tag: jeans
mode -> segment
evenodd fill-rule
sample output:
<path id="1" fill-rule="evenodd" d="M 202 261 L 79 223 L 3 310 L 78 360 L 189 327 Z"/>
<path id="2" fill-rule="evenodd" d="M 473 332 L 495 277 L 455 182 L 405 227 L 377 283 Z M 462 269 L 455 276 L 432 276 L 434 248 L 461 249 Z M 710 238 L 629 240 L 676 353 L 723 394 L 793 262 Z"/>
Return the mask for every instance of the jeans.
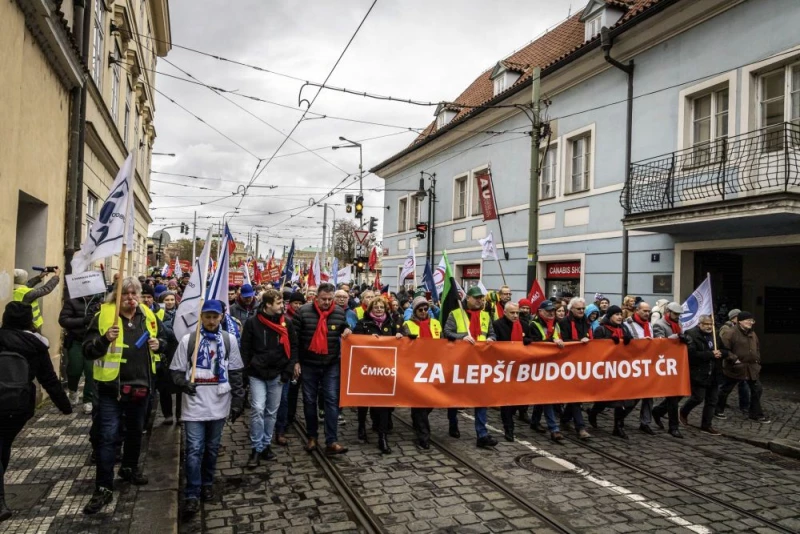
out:
<path id="1" fill-rule="evenodd" d="M 299 395 L 303 388 L 302 383 L 303 383 L 302 376 L 299 376 L 296 384 L 289 383 L 289 387 L 287 401 L 287 429 L 289 424 L 291 424 L 296 421 L 297 402 Z"/>
<path id="2" fill-rule="evenodd" d="M 270 446 L 282 395 L 283 389 L 279 376 L 267 381 L 251 376 L 249 380 L 250 386 L 250 435 L 252 448 L 260 452 Z"/>
<path id="3" fill-rule="evenodd" d="M 654 404 L 653 399 L 649 397 L 649 399 L 641 399 L 640 416 L 640 424 L 642 425 L 649 426 L 652 421 L 652 412 Z"/>
<path id="4" fill-rule="evenodd" d="M 568 422 L 574 422 L 576 431 L 584 430 L 586 425 L 583 417 L 581 403 L 571 403 L 565 405 L 562 417 L 561 418 L 562 424 Z"/>
<path id="5" fill-rule="evenodd" d="M 101 393 L 97 396 L 95 409 L 97 413 L 93 421 L 97 442 L 96 487 L 113 490 L 115 454 L 121 424 L 125 424 L 125 432 L 123 446 L 122 468 L 137 469 L 141 449 L 142 437 L 148 405 L 147 399 L 142 399 L 138 402 L 117 400 L 116 396 L 105 393 Z"/>
<path id="6" fill-rule="evenodd" d="M 479 439 L 484 437 L 488 435 L 488 431 L 486 427 L 487 422 L 487 418 L 488 408 L 474 408 L 475 428 L 477 436 Z"/>
<path id="7" fill-rule="evenodd" d="M 691 387 L 691 396 L 680 409 L 680 414 L 687 418 L 692 410 L 700 404 L 704 403 L 702 412 L 701 425 L 701 429 L 706 429 L 712 427 L 712 420 L 717 403 L 719 390 L 717 383 L 713 382 L 709 385 L 705 385 L 692 382 Z"/>
<path id="8" fill-rule="evenodd" d="M 186 438 L 186 455 L 185 466 L 186 476 L 185 499 L 199 499 L 201 486 L 212 486 L 225 419 L 209 421 L 184 421 L 184 426 Z"/>
<path id="9" fill-rule="evenodd" d="M 747 381 L 739 381 L 738 385 L 739 407 L 740 411 L 749 411 L 751 396 L 750 389 Z"/>
<path id="10" fill-rule="evenodd" d="M 745 380 L 748 386 L 751 394 L 749 410 L 749 417 L 754 419 L 764 416 L 761 404 L 761 397 L 763 392 L 763 388 L 759 380 Z M 717 413 L 724 413 L 726 403 L 729 395 L 735 386 L 741 381 L 726 377 L 720 390 L 716 408 Z"/>
<path id="11" fill-rule="evenodd" d="M 338 360 L 326 366 L 301 364 L 303 379 L 303 390 L 304 410 L 306 425 L 306 432 L 309 438 L 318 439 L 319 421 L 318 423 L 317 408 L 318 396 L 322 397 L 324 401 L 325 412 L 324 421 L 326 445 L 330 445 L 338 441 L 339 388 L 340 384 L 340 365 Z"/>
<path id="12" fill-rule="evenodd" d="M 69 392 L 77 392 L 81 376 L 85 379 L 83 394 L 83 403 L 91 403 L 96 395 L 96 390 L 93 375 L 93 361 L 84 358 L 81 343 L 76 341 L 72 341 L 69 347 L 67 355 L 68 362 L 67 369 L 67 380 Z"/>
<path id="13" fill-rule="evenodd" d="M 548 428 L 549 432 L 559 432 L 560 430 L 558 422 L 556 417 L 554 405 L 550 404 L 551 405 L 535 405 L 533 409 L 531 420 L 531 425 L 538 424 L 541 420 L 542 413 L 544 415 Z"/>
<path id="14" fill-rule="evenodd" d="M 0 419 L 0 499 L 4 499 L 4 475 L 10 461 L 11 448 L 14 440 L 24 426 L 27 418 L 23 416 L 5 416 Z"/>
<path id="15" fill-rule="evenodd" d="M 281 395 L 280 404 L 278 409 L 277 418 L 275 426 L 275 433 L 280 435 L 285 433 L 289 425 L 289 421 L 288 414 L 289 410 L 288 399 L 290 386 L 290 382 L 285 382 L 283 386 Z"/>

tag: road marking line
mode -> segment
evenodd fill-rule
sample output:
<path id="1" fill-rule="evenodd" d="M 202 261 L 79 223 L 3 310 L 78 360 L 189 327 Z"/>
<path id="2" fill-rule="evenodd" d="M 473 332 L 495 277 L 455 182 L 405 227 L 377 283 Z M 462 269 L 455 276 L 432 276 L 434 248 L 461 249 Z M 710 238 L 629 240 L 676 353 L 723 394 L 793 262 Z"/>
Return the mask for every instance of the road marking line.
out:
<path id="1" fill-rule="evenodd" d="M 713 531 L 707 527 L 691 523 L 675 512 L 654 501 L 648 499 L 644 496 L 633 492 L 624 487 L 595 476 L 568 461 L 556 456 L 548 451 L 537 447 L 528 441 L 515 439 L 516 442 L 524 446 L 533 452 L 554 462 L 579 475 L 588 481 L 625 497 L 632 502 L 655 513 L 680 526 L 699 534 L 711 534 Z M 504 433 L 487 423 L 486 429 L 499 434 Z M 474 417 L 463 412 L 459 412 L 461 416 L 474 422 Z"/>

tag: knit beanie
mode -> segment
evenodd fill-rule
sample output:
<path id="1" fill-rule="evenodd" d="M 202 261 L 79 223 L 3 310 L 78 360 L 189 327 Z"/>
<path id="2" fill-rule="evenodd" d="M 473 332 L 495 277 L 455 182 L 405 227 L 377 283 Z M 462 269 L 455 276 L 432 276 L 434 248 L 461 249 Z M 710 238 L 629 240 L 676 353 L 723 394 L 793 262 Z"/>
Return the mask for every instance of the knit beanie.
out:
<path id="1" fill-rule="evenodd" d="M 620 307 L 616 305 L 612 305 L 607 308 L 607 310 L 605 316 L 606 318 L 610 319 L 613 315 L 622 313 L 622 311 Z"/>
<path id="2" fill-rule="evenodd" d="M 20 269 L 14 269 L 14 285 L 25 285 L 28 280 L 28 274 L 26 270 Z"/>
<path id="3" fill-rule="evenodd" d="M 419 306 L 425 305 L 429 305 L 427 299 L 423 296 L 418 296 L 413 299 L 412 304 L 412 308 L 415 312 Z"/>
<path id="4" fill-rule="evenodd" d="M 2 325 L 5 328 L 24 330 L 29 329 L 33 327 L 33 317 L 32 306 L 26 303 L 15 301 L 7 303 L 3 316 Z"/>
<path id="5" fill-rule="evenodd" d="M 746 311 L 742 311 L 738 314 L 737 318 L 739 322 L 750 319 L 754 319 L 754 315 L 750 312 Z"/>

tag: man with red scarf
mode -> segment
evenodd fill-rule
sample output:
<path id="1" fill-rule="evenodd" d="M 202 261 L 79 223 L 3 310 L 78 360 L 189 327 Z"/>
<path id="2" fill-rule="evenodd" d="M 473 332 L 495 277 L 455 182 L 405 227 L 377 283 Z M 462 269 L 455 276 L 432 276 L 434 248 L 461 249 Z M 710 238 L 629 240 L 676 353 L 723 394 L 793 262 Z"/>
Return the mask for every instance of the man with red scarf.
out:
<path id="1" fill-rule="evenodd" d="M 512 292 L 509 286 L 503 284 L 497 293 L 497 302 L 491 302 L 489 305 L 489 310 L 492 314 L 494 319 L 499 319 L 503 317 L 505 307 L 511 300 Z"/>
<path id="2" fill-rule="evenodd" d="M 306 450 L 311 453 L 317 446 L 319 420 L 317 412 L 318 395 L 322 395 L 324 402 L 324 419 L 326 446 L 325 452 L 330 456 L 347 452 L 347 448 L 338 443 L 338 430 L 341 340 L 352 333 L 347 324 L 344 310 L 334 304 L 334 286 L 329 283 L 323 283 L 318 287 L 315 300 L 304 305 L 297 313 L 294 321 L 299 340 L 299 364 L 294 367 L 303 376 L 303 387 L 304 409 L 308 439 Z"/>
<path id="3" fill-rule="evenodd" d="M 665 309 L 664 316 L 652 325 L 653 331 L 654 338 L 684 339 L 679 321 L 680 317 L 683 312 L 682 306 L 675 302 L 670 302 Z M 682 398 L 681 396 L 666 397 L 661 403 L 653 408 L 652 413 L 653 418 L 659 428 L 664 429 L 661 418 L 668 414 L 669 424 L 669 434 L 676 438 L 683 438 L 679 428 L 679 403 Z"/>
<path id="4" fill-rule="evenodd" d="M 623 324 L 625 328 L 633 339 L 653 339 L 651 320 L 651 306 L 642 300 L 635 305 L 634 315 L 626 319 Z M 640 414 L 640 423 L 639 430 L 646 434 L 655 435 L 650 425 L 652 420 L 653 398 L 641 399 Z"/>
<path id="5" fill-rule="evenodd" d="M 494 321 L 493 326 L 496 336 L 498 342 L 507 342 L 511 341 L 522 342 L 525 334 L 526 327 L 519 319 L 520 315 L 518 303 L 509 302 L 505 304 L 503 317 Z M 504 429 L 504 438 L 510 442 L 514 442 L 514 415 L 520 407 L 517 406 L 502 406 L 500 411 Z"/>
<path id="6" fill-rule="evenodd" d="M 250 436 L 252 448 L 247 464 L 251 468 L 259 467 L 261 460 L 268 461 L 275 460 L 277 456 L 271 451 L 272 438 L 276 423 L 278 412 L 285 389 L 288 396 L 288 382 L 297 376 L 295 368 L 298 358 L 298 345 L 296 332 L 291 320 L 285 316 L 282 296 L 277 290 L 268 289 L 263 293 L 261 305 L 256 315 L 246 320 L 242 333 L 241 351 L 250 386 Z M 284 429 L 279 429 L 282 435 Z"/>
<path id="7" fill-rule="evenodd" d="M 375 297 L 375 293 L 371 290 L 366 290 L 361 293 L 360 302 L 358 306 L 354 309 L 358 321 L 363 319 L 367 309 L 370 303 Z"/>
<path id="8" fill-rule="evenodd" d="M 490 314 L 484 310 L 485 306 L 485 298 L 480 288 L 475 286 L 468 289 L 466 299 L 467 303 L 466 310 L 459 308 L 452 310 L 447 319 L 444 329 L 445 337 L 451 341 L 463 341 L 473 345 L 480 341 L 491 342 L 495 341 L 495 335 Z M 488 433 L 486 426 L 487 422 L 487 407 L 476 407 L 474 411 L 477 440 L 476 445 L 481 448 L 493 447 L 499 442 Z M 450 436 L 459 437 L 458 427 L 454 428 L 451 421 L 450 430 Z"/>
<path id="9" fill-rule="evenodd" d="M 587 343 L 594 338 L 590 323 L 586 317 L 586 311 L 587 303 L 583 298 L 575 297 L 568 302 L 568 314 L 558 322 L 562 341 Z M 573 403 L 565 405 L 561 419 L 561 426 L 567 429 L 568 425 L 574 422 L 575 428 L 579 438 L 585 440 L 591 437 L 585 428 L 581 403 Z"/>

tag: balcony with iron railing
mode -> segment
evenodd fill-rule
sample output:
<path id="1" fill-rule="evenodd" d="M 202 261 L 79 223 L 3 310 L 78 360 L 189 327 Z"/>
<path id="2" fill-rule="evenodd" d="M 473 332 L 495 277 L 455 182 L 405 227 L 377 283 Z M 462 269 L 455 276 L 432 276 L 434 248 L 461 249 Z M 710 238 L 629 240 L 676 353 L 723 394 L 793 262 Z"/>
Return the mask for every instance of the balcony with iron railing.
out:
<path id="1" fill-rule="evenodd" d="M 774 198 L 800 200 L 800 125 L 795 123 L 782 123 L 739 135 L 722 138 L 664 155 L 632 163 L 629 180 L 622 192 L 620 201 L 625 213 L 625 223 L 645 218 L 652 221 L 659 216 L 667 216 L 679 210 L 685 213 L 708 210 L 736 202 L 740 205 L 750 200 L 766 200 L 771 194 Z"/>

